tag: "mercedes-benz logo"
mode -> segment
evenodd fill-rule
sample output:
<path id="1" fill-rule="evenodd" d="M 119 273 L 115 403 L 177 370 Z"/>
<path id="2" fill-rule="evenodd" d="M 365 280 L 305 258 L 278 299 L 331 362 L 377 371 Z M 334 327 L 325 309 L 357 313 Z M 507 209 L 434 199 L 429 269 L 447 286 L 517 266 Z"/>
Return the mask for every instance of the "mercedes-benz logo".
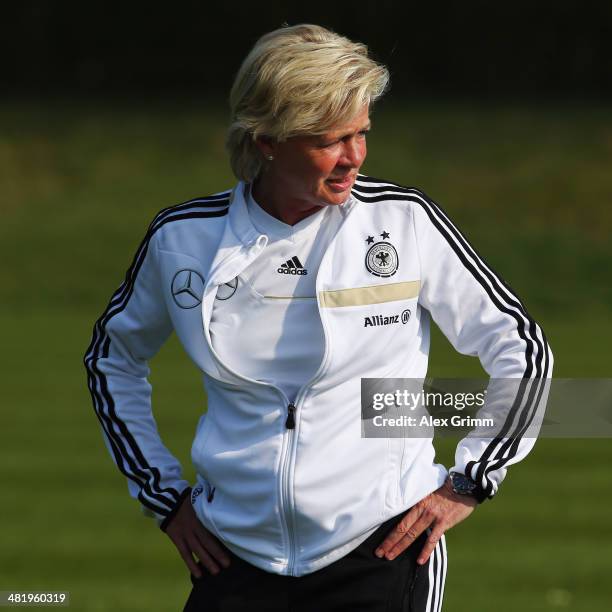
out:
<path id="1" fill-rule="evenodd" d="M 171 289 L 172 295 L 175 302 L 181 309 L 191 309 L 196 307 L 201 303 L 204 290 L 204 279 L 200 273 L 194 270 L 188 269 L 182 269 L 177 272 L 172 280 Z"/>
<path id="2" fill-rule="evenodd" d="M 224 284 L 219 286 L 216 295 L 216 299 L 221 300 L 226 300 L 232 297 L 235 293 L 237 289 L 238 283 L 238 276 L 230 281 Z"/>

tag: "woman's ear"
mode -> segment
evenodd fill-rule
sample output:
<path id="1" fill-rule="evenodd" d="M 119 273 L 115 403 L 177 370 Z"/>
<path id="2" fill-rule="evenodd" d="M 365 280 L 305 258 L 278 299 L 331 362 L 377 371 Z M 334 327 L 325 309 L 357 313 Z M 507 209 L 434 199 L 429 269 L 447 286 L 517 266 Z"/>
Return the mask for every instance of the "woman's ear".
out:
<path id="1" fill-rule="evenodd" d="M 258 136 L 255 140 L 255 144 L 263 157 L 268 160 L 271 158 L 273 159 L 275 155 L 276 151 L 276 143 L 272 137 L 266 136 Z"/>

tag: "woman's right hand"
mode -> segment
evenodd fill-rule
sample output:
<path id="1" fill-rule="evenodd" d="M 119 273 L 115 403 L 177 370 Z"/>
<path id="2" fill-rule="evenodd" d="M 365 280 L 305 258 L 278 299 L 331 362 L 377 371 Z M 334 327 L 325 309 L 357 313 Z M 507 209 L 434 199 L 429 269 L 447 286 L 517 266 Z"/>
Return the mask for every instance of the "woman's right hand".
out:
<path id="1" fill-rule="evenodd" d="M 192 575 L 197 578 L 202 578 L 201 566 L 214 575 L 218 574 L 221 568 L 227 568 L 230 563 L 230 557 L 224 545 L 208 531 L 197 518 L 188 495 L 182 502 L 178 510 L 167 526 L 165 531 L 176 547 Z M 194 559 L 194 555 L 199 559 L 199 563 Z"/>

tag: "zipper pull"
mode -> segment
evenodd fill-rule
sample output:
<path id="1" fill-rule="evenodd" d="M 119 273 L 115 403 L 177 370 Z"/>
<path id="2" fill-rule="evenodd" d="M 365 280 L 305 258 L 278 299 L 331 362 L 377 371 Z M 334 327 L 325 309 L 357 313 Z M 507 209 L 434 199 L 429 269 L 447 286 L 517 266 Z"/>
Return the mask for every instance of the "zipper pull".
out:
<path id="1" fill-rule="evenodd" d="M 294 414 L 296 409 L 293 403 L 288 404 L 288 413 L 285 425 L 287 429 L 294 429 L 295 427 L 295 419 Z"/>

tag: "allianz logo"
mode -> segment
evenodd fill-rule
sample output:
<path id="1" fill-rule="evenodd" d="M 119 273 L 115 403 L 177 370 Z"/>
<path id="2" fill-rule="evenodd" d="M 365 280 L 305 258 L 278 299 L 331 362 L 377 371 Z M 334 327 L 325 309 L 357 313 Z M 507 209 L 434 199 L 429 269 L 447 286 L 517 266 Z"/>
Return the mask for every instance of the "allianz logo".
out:
<path id="1" fill-rule="evenodd" d="M 378 315 L 368 316 L 364 317 L 364 327 L 377 326 L 384 326 L 402 323 L 403 324 L 407 324 L 411 315 L 411 311 L 407 309 L 400 314 L 386 316 Z"/>

